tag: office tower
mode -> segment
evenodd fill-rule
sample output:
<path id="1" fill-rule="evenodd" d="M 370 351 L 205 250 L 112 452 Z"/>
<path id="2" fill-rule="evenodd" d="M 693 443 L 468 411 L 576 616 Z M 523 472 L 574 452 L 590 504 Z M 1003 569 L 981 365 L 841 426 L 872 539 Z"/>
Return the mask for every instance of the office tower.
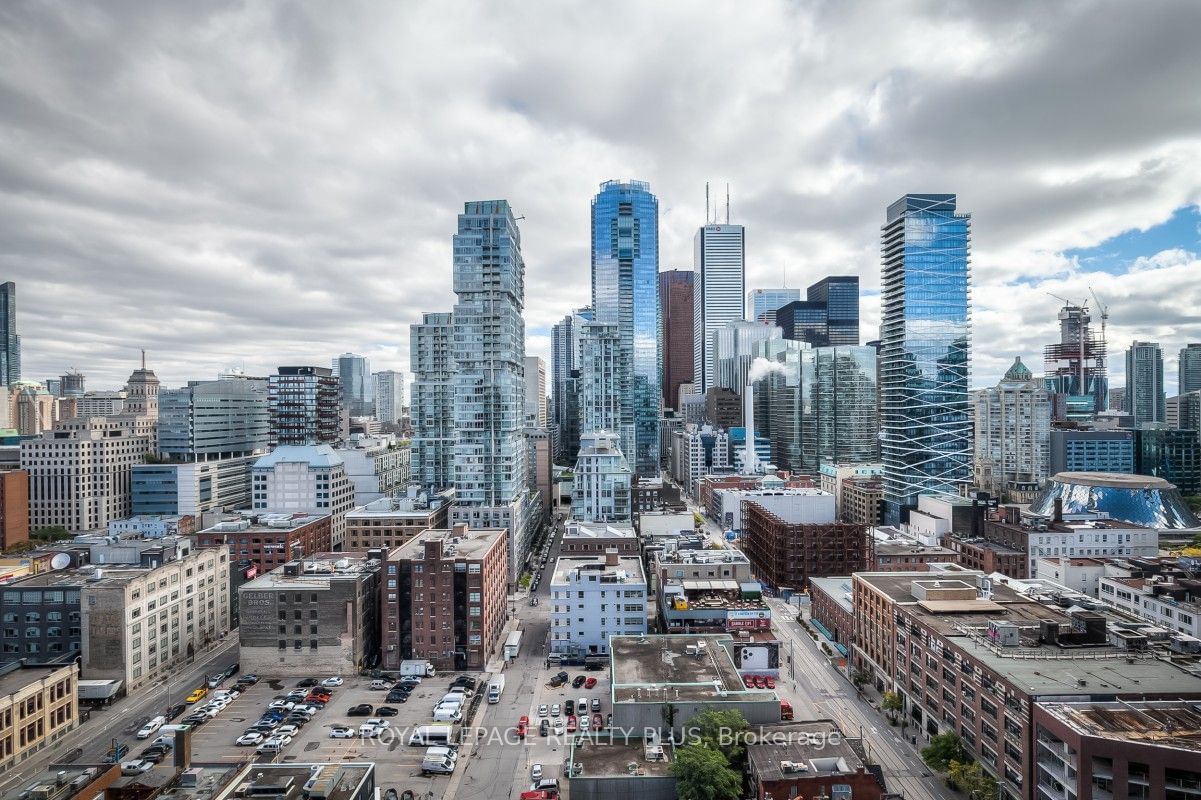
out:
<path id="1" fill-rule="evenodd" d="M 714 334 L 713 348 L 715 368 L 715 380 L 712 388 L 728 388 L 741 397 L 744 393 L 750 364 L 759 353 L 761 342 L 782 338 L 782 331 L 778 326 L 746 321 L 733 321 L 721 326 Z"/>
<path id="2" fill-rule="evenodd" d="M 580 439 L 579 396 L 579 344 L 583 325 L 594 320 L 595 316 L 591 308 L 583 308 L 569 314 L 552 327 L 551 416 L 550 420 L 555 436 L 554 458 L 558 464 L 570 464 L 574 463 Z"/>
<path id="3" fill-rule="evenodd" d="M 1135 468 L 1136 449 L 1135 432 L 1131 430 L 1111 430 L 1107 431 L 1066 429 L 1052 431 L 1050 437 L 1050 465 L 1049 474 L 1053 476 L 1062 472 L 1086 472 L 1133 473 Z"/>
<path id="4" fill-rule="evenodd" d="M 1172 429 L 1156 426 L 1135 431 L 1136 460 L 1135 467 L 1136 474 L 1163 478 L 1176 486 L 1184 496 L 1194 496 L 1201 492 L 1201 432 L 1197 428 L 1183 429 Z"/>
<path id="5" fill-rule="evenodd" d="M 16 285 L 10 281 L 0 284 L 0 385 L 13 386 L 21 380 L 21 346 L 16 323 Z"/>
<path id="6" fill-rule="evenodd" d="M 830 276 L 808 287 L 807 292 L 807 301 L 823 303 L 827 310 L 827 323 L 826 344 L 832 346 L 859 345 L 859 280 L 857 276 Z"/>
<path id="7" fill-rule="evenodd" d="M 1196 430 L 1201 431 L 1201 390 L 1196 390 L 1173 397 L 1167 399 L 1165 419 L 1168 428 Z"/>
<path id="8" fill-rule="evenodd" d="M 658 202 L 647 183 L 639 181 L 606 181 L 593 200 L 591 211 L 592 265 L 592 303 L 597 322 L 616 326 L 625 355 L 622 359 L 631 376 L 621 382 L 629 388 L 622 395 L 622 428 L 632 428 L 633 439 L 623 436 L 623 443 L 632 442 L 632 448 L 624 451 L 636 474 L 650 476 L 658 475 L 659 451 L 659 412 L 661 397 L 658 278 Z"/>
<path id="9" fill-rule="evenodd" d="M 804 300 L 789 302 L 775 312 L 776 324 L 781 328 L 783 338 L 791 340 L 805 342 L 813 346 L 827 346 L 829 341 L 828 309 L 826 303 Z"/>
<path id="10" fill-rule="evenodd" d="M 590 433 L 609 432 L 618 436 L 623 452 L 633 452 L 635 432 L 633 422 L 626 414 L 625 396 L 629 393 L 629 381 L 632 371 L 629 366 L 629 352 L 624 343 L 617 325 L 598 322 L 588 322 L 579 329 L 578 372 L 578 413 L 581 445 Z"/>
<path id="11" fill-rule="evenodd" d="M 268 399 L 271 416 L 271 445 L 309 445 L 337 443 L 342 437 L 342 409 L 340 403 L 340 383 L 329 368 L 310 366 L 280 366 L 268 380 Z"/>
<path id="12" fill-rule="evenodd" d="M 85 394 L 85 376 L 76 370 L 70 370 L 60 377 L 60 389 L 59 396 L 66 397 L 76 397 Z"/>
<path id="13" fill-rule="evenodd" d="M 372 379 L 374 398 L 374 415 L 377 420 L 386 425 L 396 425 L 401 419 L 405 402 L 405 390 L 404 373 L 390 370 L 373 373 Z"/>
<path id="14" fill-rule="evenodd" d="M 1201 343 L 1190 343 L 1180 350 L 1178 369 L 1178 394 L 1182 395 L 1194 391 L 1201 390 Z"/>
<path id="15" fill-rule="evenodd" d="M 1122 387 L 1113 387 L 1108 390 L 1108 410 L 1116 412 L 1128 412 L 1126 388 Z"/>
<path id="16" fill-rule="evenodd" d="M 1163 422 L 1165 418 L 1165 400 L 1162 351 L 1158 343 L 1134 341 L 1126 354 L 1126 379 L 1127 401 L 1135 426 L 1147 423 Z"/>
<path id="17" fill-rule="evenodd" d="M 767 289 L 752 289 L 747 295 L 747 306 L 750 310 L 749 321 L 776 325 L 775 313 L 778 309 L 791 302 L 801 300 L 801 293 L 799 288 L 789 288 Z"/>
<path id="18" fill-rule="evenodd" d="M 509 533 L 510 580 L 516 580 L 528 552 L 530 535 L 525 440 L 523 434 L 525 332 L 523 316 L 525 269 L 518 226 L 507 200 L 466 202 L 453 241 L 453 288 L 458 298 L 453 314 L 454 396 L 454 482 L 457 506 L 451 510 L 452 523 L 466 523 L 473 528 L 507 528 Z"/>
<path id="19" fill-rule="evenodd" d="M 771 461 L 779 468 L 818 477 L 823 465 L 875 463 L 878 459 L 877 360 L 875 347 L 849 346 L 812 348 L 802 342 L 773 338 L 759 344 L 759 355 L 780 366 L 755 385 L 754 424 L 757 435 L 771 441 Z"/>
<path id="20" fill-rule="evenodd" d="M 1028 502 L 1049 476 L 1051 412 L 1051 395 L 1041 380 L 1037 380 L 1018 357 L 1015 362 L 995 387 L 972 392 L 975 423 L 975 481 L 977 488 L 1014 502 Z"/>
<path id="21" fill-rule="evenodd" d="M 745 233 L 742 225 L 705 225 L 698 230 L 694 239 L 694 356 L 693 382 L 701 395 L 716 384 L 715 366 L 713 352 L 713 333 L 727 322 L 743 320 L 745 312 Z"/>
<path id="22" fill-rule="evenodd" d="M 1091 326 L 1091 315 L 1087 304 L 1077 305 L 1068 303 L 1059 311 L 1060 341 L 1044 348 L 1045 381 L 1051 393 L 1063 396 L 1056 401 L 1056 420 L 1091 421 L 1098 412 L 1108 408 L 1107 348 L 1104 338 L 1098 338 Z"/>
<path id="23" fill-rule="evenodd" d="M 533 427 L 544 428 L 547 424 L 546 373 L 545 361 L 541 357 L 533 356 L 526 356 L 524 360 L 525 382 L 524 411 L 525 424 Z"/>
<path id="24" fill-rule="evenodd" d="M 879 380 L 880 386 L 881 461 L 884 465 L 884 518 L 893 524 L 926 493 L 960 494 L 961 487 L 971 481 L 973 430 L 968 390 L 970 346 L 969 269 L 970 215 L 957 212 L 955 194 L 908 194 L 889 206 L 882 232 L 882 312 Z"/>
<path id="25" fill-rule="evenodd" d="M 573 482 L 572 519 L 591 522 L 629 523 L 631 519 L 631 471 L 627 460 L 620 448 L 618 438 L 615 434 L 603 431 L 596 431 L 583 434 Z"/>
<path id="26" fill-rule="evenodd" d="M 264 452 L 269 445 L 271 432 L 271 416 L 268 398 L 268 380 L 264 378 L 242 377 L 228 377 L 213 381 L 192 381 L 184 388 L 163 390 L 159 396 L 159 417 L 158 450 L 163 455 L 179 461 L 201 461 Z"/>
<path id="27" fill-rule="evenodd" d="M 424 313 L 421 323 L 410 325 L 410 366 L 413 377 L 410 415 L 414 431 L 412 442 L 412 473 L 415 481 L 428 488 L 439 490 L 453 485 L 454 419 L 454 392 L 453 381 L 455 365 L 451 344 L 453 322 L 452 313 Z"/>
<path id="28" fill-rule="evenodd" d="M 342 405 L 351 417 L 370 416 L 373 412 L 372 406 L 374 397 L 368 360 L 363 356 L 350 353 L 343 353 L 332 360 L 333 375 L 339 379 L 340 395 Z"/>
<path id="29" fill-rule="evenodd" d="M 664 407 L 681 411 L 678 407 L 679 389 L 681 385 L 691 383 L 693 376 L 693 304 L 694 272 L 676 269 L 659 273 L 660 325 L 661 350 L 663 361 L 663 373 L 662 386 Z"/>

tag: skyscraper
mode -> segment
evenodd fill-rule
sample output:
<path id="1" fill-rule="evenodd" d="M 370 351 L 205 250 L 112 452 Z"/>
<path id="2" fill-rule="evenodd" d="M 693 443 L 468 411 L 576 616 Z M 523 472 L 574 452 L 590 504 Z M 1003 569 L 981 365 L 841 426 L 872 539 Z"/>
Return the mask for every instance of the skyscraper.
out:
<path id="1" fill-rule="evenodd" d="M 1048 345 L 1044 350 L 1045 381 L 1050 391 L 1060 397 L 1053 399 L 1054 418 L 1084 421 L 1095 419 L 1096 413 L 1108 408 L 1107 346 L 1104 338 L 1098 338 L 1091 326 L 1091 315 L 1087 304 L 1076 305 L 1068 303 L 1060 311 L 1058 317 L 1060 325 L 1060 342 Z"/>
<path id="2" fill-rule="evenodd" d="M 760 288 L 749 291 L 747 299 L 747 306 L 750 310 L 749 321 L 770 324 L 778 324 L 774 318 L 775 311 L 787 304 L 801 299 L 801 292 L 799 288 L 788 288 L 768 289 Z"/>
<path id="3" fill-rule="evenodd" d="M 524 415 L 526 425 L 541 428 L 545 428 L 547 424 L 546 377 L 546 365 L 542 358 L 535 356 L 526 356 L 524 360 L 525 380 Z"/>
<path id="4" fill-rule="evenodd" d="M 21 380 L 21 351 L 20 338 L 17 333 L 16 314 L 16 285 L 10 281 L 0 284 L 0 385 L 13 386 Z"/>
<path id="5" fill-rule="evenodd" d="M 451 345 L 453 330 L 452 313 L 423 313 L 422 323 L 410 325 L 410 366 L 413 377 L 410 415 L 414 431 L 412 442 L 412 472 L 414 479 L 423 486 L 439 490 L 453 485 L 454 413 L 454 396 L 453 381 L 455 366 Z"/>
<path id="6" fill-rule="evenodd" d="M 635 431 L 632 421 L 626 417 L 624 395 L 628 394 L 628 382 L 631 374 L 628 349 L 624 348 L 618 325 L 590 322 L 582 325 L 579 332 L 578 367 L 578 412 L 581 443 L 590 433 L 607 432 L 616 436 L 623 451 L 633 451 Z"/>
<path id="7" fill-rule="evenodd" d="M 405 403 L 405 390 L 404 373 L 396 371 L 387 370 L 374 373 L 372 379 L 374 398 L 374 416 L 380 423 L 393 425 L 397 424 L 402 416 Z"/>
<path id="8" fill-rule="evenodd" d="M 743 320 L 745 313 L 745 233 L 742 225 L 720 225 L 712 224 L 699 228 L 694 239 L 694 355 L 693 382 L 700 394 L 717 384 L 713 351 L 713 336 L 716 330 L 728 322 Z"/>
<path id="9" fill-rule="evenodd" d="M 371 382 L 371 376 L 368 360 L 363 356 L 350 353 L 343 353 L 332 360 L 333 374 L 339 379 L 342 405 L 352 417 L 370 416 L 373 412 L 372 406 L 374 398 Z"/>
<path id="10" fill-rule="evenodd" d="M 1162 351 L 1159 343 L 1134 341 L 1126 354 L 1126 375 L 1127 401 L 1135 426 L 1145 423 L 1165 422 L 1165 400 Z"/>
<path id="11" fill-rule="evenodd" d="M 827 344 L 831 346 L 859 345 L 859 280 L 857 276 L 829 276 L 807 288 L 807 301 L 824 303 L 827 309 Z"/>
<path id="12" fill-rule="evenodd" d="M 508 200 L 468 201 L 458 219 L 458 231 L 453 238 L 453 287 L 458 299 L 453 312 L 454 396 L 454 482 L 457 506 L 452 511 L 452 522 L 466 522 L 473 528 L 508 528 L 511 579 L 515 581 L 529 549 L 528 498 L 525 439 L 523 435 L 525 331 L 523 318 L 525 266 L 522 258 L 520 233 Z"/>
<path id="13" fill-rule="evenodd" d="M 713 386 L 730 389 L 741 397 L 744 393 L 749 369 L 752 362 L 759 353 L 759 346 L 762 341 L 782 338 L 781 329 L 773 324 L 768 325 L 757 322 L 733 321 L 718 328 L 713 335 L 715 378 Z"/>
<path id="14" fill-rule="evenodd" d="M 635 474 L 650 476 L 659 474 L 659 412 L 661 397 L 658 278 L 658 202 L 645 181 L 610 181 L 603 183 L 592 203 L 592 265 L 592 300 L 597 322 L 616 326 L 625 355 L 621 360 L 631 372 L 622 397 L 622 427 L 633 429 L 632 450 L 624 452 Z"/>
<path id="15" fill-rule="evenodd" d="M 280 366 L 268 380 L 268 396 L 271 415 L 271 446 L 335 444 L 342 438 L 342 410 L 340 404 L 340 387 L 338 378 L 334 377 L 331 369 L 313 366 Z"/>
<path id="16" fill-rule="evenodd" d="M 972 391 L 975 423 L 975 449 L 974 466 L 976 486 L 1014 502 L 1029 501 L 1049 476 L 1051 416 L 1051 396 L 1043 381 L 1036 379 L 1018 357 L 996 387 Z"/>
<path id="17" fill-rule="evenodd" d="M 678 270 L 663 271 L 659 275 L 659 286 L 661 341 L 663 364 L 663 406 L 677 410 L 680 385 L 693 381 L 693 299 L 694 273 L 690 270 Z"/>
<path id="18" fill-rule="evenodd" d="M 159 434 L 158 449 L 160 453 L 182 461 L 193 461 L 244 455 L 266 451 L 270 440 L 271 420 L 268 399 L 268 380 L 264 378 L 236 377 L 230 376 L 214 381 L 191 381 L 185 388 L 162 390 L 159 395 Z"/>
<path id="19" fill-rule="evenodd" d="M 1189 343 L 1186 347 L 1182 348 L 1179 353 L 1178 394 L 1182 395 L 1192 391 L 1201 390 L 1201 343 Z"/>
<path id="20" fill-rule="evenodd" d="M 620 449 L 616 435 L 602 430 L 583 434 L 573 485 L 572 514 L 573 519 L 594 522 L 628 523 L 631 519 L 631 473 L 627 460 Z"/>
<path id="21" fill-rule="evenodd" d="M 933 493 L 959 494 L 962 486 L 971 481 L 973 428 L 968 390 L 970 348 L 969 267 L 970 215 L 957 212 L 954 194 L 909 194 L 890 205 L 882 231 L 882 307 L 880 373 L 881 460 L 884 465 L 883 515 L 887 523 L 899 522 L 903 511 L 916 505 L 919 494 Z"/>
<path id="22" fill-rule="evenodd" d="M 551 421 L 555 436 L 555 446 L 554 459 L 561 464 L 571 464 L 575 462 L 580 440 L 579 395 L 579 340 L 583 325 L 595 318 L 591 308 L 584 308 L 573 312 L 552 327 Z"/>

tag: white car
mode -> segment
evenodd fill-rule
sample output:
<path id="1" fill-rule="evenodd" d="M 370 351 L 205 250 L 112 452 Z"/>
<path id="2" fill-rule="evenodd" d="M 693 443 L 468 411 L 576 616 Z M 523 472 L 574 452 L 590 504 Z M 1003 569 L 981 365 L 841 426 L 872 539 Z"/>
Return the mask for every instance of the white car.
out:
<path id="1" fill-rule="evenodd" d="M 282 747 L 288 745 L 292 740 L 292 736 L 276 732 L 263 743 L 275 743 Z"/>
<path id="2" fill-rule="evenodd" d="M 336 726 L 330 729 L 329 738 L 341 738 L 350 739 L 355 737 L 356 735 L 354 730 L 348 727 L 340 726 Z"/>
<path id="3" fill-rule="evenodd" d="M 551 727 L 552 732 L 556 735 L 560 735 L 564 734 L 565 730 L 565 724 L 561 719 L 557 719 L 552 722 Z"/>
<path id="4" fill-rule="evenodd" d="M 551 706 L 551 716 L 555 717 L 559 717 L 561 712 L 561 708 L 559 704 L 555 704 Z"/>
<path id="5" fill-rule="evenodd" d="M 344 682 L 342 678 L 337 676 L 326 678 L 321 682 L 321 686 L 328 688 L 334 688 L 342 686 Z"/>
<path id="6" fill-rule="evenodd" d="M 579 727 L 581 731 L 585 731 L 589 729 L 590 725 L 590 719 L 587 713 L 584 713 L 579 716 Z"/>
<path id="7" fill-rule="evenodd" d="M 203 714 L 210 719 L 214 718 L 219 714 L 222 709 L 220 706 L 210 704 L 195 710 L 195 713 Z"/>
<path id="8" fill-rule="evenodd" d="M 536 781 L 542 778 L 543 772 L 542 765 L 538 763 L 534 763 L 531 768 L 531 779 Z"/>
<path id="9" fill-rule="evenodd" d="M 371 724 L 364 723 L 359 726 L 359 735 L 363 737 L 370 738 L 379 737 L 382 728 Z"/>
<path id="10" fill-rule="evenodd" d="M 211 700 L 208 705 L 220 707 L 222 710 L 232 702 L 232 698 L 224 697 L 218 697 Z"/>
<path id="11" fill-rule="evenodd" d="M 260 744 L 264 739 L 263 734 L 251 732 L 253 733 L 247 733 L 239 737 L 236 741 L 236 746 L 254 746 Z"/>
<path id="12" fill-rule="evenodd" d="M 317 713 L 318 709 L 315 705 L 303 704 L 294 707 L 291 711 L 291 713 L 300 713 L 310 718 Z"/>
<path id="13" fill-rule="evenodd" d="M 295 703 L 285 700 L 276 700 L 269 704 L 268 709 L 288 711 L 294 708 Z"/>
<path id="14" fill-rule="evenodd" d="M 391 727 L 390 721 L 382 718 L 369 718 L 362 724 L 371 725 L 381 729 Z"/>
<path id="15" fill-rule="evenodd" d="M 284 724 L 275 729 L 272 735 L 277 736 L 285 735 L 289 737 L 295 736 L 299 731 L 298 726 L 291 724 Z"/>
<path id="16" fill-rule="evenodd" d="M 548 706 L 545 704 L 541 704 L 538 709 L 538 717 L 548 717 Z"/>

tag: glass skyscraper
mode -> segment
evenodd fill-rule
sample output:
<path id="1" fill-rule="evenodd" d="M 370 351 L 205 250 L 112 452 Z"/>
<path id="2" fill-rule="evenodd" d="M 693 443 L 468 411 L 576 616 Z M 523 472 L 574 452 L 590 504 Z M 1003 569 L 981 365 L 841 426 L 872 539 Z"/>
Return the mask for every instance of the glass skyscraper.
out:
<path id="1" fill-rule="evenodd" d="M 857 276 L 830 276 L 808 287 L 807 294 L 807 301 L 825 303 L 827 310 L 827 343 L 832 346 L 859 345 L 859 280 Z"/>
<path id="2" fill-rule="evenodd" d="M 1178 394 L 1182 395 L 1192 391 L 1201 390 L 1201 343 L 1190 343 L 1179 351 L 1178 388 Z"/>
<path id="3" fill-rule="evenodd" d="M 655 477 L 659 472 L 659 425 L 661 394 L 658 279 L 658 202 L 648 183 L 640 181 L 606 181 L 592 202 L 592 299 L 596 322 L 607 325 L 616 325 L 623 352 L 622 362 L 627 363 L 630 375 L 622 394 L 622 449 L 636 474 Z"/>
<path id="4" fill-rule="evenodd" d="M 970 351 L 970 215 L 957 212 L 954 194 L 908 194 L 889 206 L 882 232 L 882 312 L 879 380 L 880 386 L 881 461 L 884 465 L 883 514 L 886 523 L 899 522 L 903 512 L 916 505 L 918 495 L 932 493 L 957 494 L 972 478 L 973 422 L 968 390 Z"/>
<path id="5" fill-rule="evenodd" d="M 1166 402 L 1164 387 L 1164 372 L 1162 351 L 1159 343 L 1134 341 L 1126 354 L 1126 377 L 1127 401 L 1135 426 L 1145 423 L 1164 422 Z"/>
<path id="6" fill-rule="evenodd" d="M 21 380 L 21 353 L 20 338 L 17 333 L 16 318 L 16 289 L 14 281 L 0 284 L 0 385 L 13 386 Z"/>
<path id="7" fill-rule="evenodd" d="M 363 356 L 350 353 L 343 353 L 332 360 L 333 374 L 339 378 L 342 403 L 351 417 L 369 416 L 373 413 L 374 397 L 368 360 Z"/>
<path id="8" fill-rule="evenodd" d="M 583 308 L 569 314 L 561 321 L 552 326 L 551 341 L 551 408 L 550 419 L 555 439 L 555 461 L 561 464 L 571 464 L 575 462 L 580 442 L 579 378 L 580 340 L 584 324 L 594 320 L 594 314 L 591 308 Z"/>
<path id="9" fill-rule="evenodd" d="M 438 490 L 444 489 L 453 484 L 454 410 L 454 393 L 453 380 L 455 367 L 451 345 L 453 333 L 453 318 L 451 313 L 428 312 L 423 314 L 422 322 L 410 325 L 410 366 L 413 377 L 411 390 L 412 454 L 412 476 L 423 486 Z"/>
<path id="10" fill-rule="evenodd" d="M 749 320 L 769 324 L 778 324 L 774 318 L 775 311 L 787 304 L 801 299 L 801 293 L 799 288 L 789 288 L 767 289 L 755 289 L 748 293 L 747 305 L 750 310 Z"/>

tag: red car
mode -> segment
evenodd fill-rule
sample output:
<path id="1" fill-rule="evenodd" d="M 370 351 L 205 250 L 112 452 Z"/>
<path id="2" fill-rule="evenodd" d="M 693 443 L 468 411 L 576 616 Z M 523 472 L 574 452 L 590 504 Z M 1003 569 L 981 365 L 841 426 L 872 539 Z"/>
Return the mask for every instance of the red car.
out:
<path id="1" fill-rule="evenodd" d="M 584 684 L 584 689 L 590 689 L 594 688 L 597 682 L 594 677 L 588 677 Z"/>
<path id="2" fill-rule="evenodd" d="M 518 737 L 524 739 L 526 735 L 529 723 L 529 719 L 527 715 L 522 715 L 520 718 L 516 729 Z"/>
<path id="3" fill-rule="evenodd" d="M 775 689 L 775 680 L 770 676 L 764 676 L 764 680 L 765 688 L 770 689 Z"/>
<path id="4" fill-rule="evenodd" d="M 577 717 L 573 715 L 567 716 L 566 728 L 566 732 L 571 733 L 577 731 Z"/>
<path id="5" fill-rule="evenodd" d="M 753 684 L 755 688 L 760 689 L 765 688 L 763 677 L 764 676 L 756 675 L 753 678 Z"/>

